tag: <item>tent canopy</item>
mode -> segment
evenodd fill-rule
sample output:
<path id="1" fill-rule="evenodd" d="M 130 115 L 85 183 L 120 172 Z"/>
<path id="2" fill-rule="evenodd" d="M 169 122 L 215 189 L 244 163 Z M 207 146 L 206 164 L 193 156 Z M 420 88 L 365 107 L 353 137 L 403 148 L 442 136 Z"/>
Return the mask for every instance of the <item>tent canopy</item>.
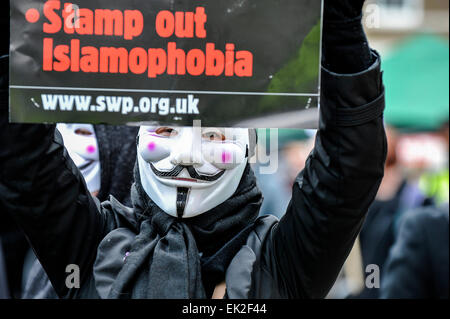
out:
<path id="1" fill-rule="evenodd" d="M 419 35 L 408 39 L 383 61 L 384 79 L 386 90 L 386 108 L 385 119 L 387 124 L 410 130 L 437 130 L 448 120 L 449 114 L 449 45 L 447 40 L 436 36 L 428 35 Z"/>

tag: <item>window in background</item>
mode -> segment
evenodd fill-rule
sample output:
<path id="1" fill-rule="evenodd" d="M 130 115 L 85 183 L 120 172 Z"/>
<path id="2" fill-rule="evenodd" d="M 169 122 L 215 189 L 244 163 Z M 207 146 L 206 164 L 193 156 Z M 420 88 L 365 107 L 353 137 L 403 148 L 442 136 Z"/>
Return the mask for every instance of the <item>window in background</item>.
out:
<path id="1" fill-rule="evenodd" d="M 371 0 L 367 6 L 367 10 L 378 11 L 379 20 L 379 26 L 376 28 L 391 30 L 409 30 L 417 28 L 421 26 L 424 20 L 424 0 Z"/>

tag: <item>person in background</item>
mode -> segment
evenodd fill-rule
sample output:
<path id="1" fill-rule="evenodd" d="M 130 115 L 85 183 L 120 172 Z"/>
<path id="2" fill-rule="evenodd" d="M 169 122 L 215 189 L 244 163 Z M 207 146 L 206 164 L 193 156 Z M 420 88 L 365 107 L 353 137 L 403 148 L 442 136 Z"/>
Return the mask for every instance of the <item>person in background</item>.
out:
<path id="1" fill-rule="evenodd" d="M 399 222 L 399 230 L 394 245 L 389 254 L 381 279 L 381 298 L 410 299 L 449 299 L 449 181 L 448 157 L 447 164 L 438 174 L 424 174 L 420 182 L 427 195 L 431 196 L 438 205 L 414 210 L 404 215 Z M 449 133 L 449 124 L 447 120 L 439 132 L 448 151 Z"/>
<path id="2" fill-rule="evenodd" d="M 441 138 L 446 149 L 446 154 L 447 156 L 446 161 L 442 168 L 437 172 L 425 173 L 421 178 L 419 183 L 420 187 L 427 195 L 435 200 L 437 204 L 444 204 L 449 202 L 449 160 L 448 156 L 449 138 L 449 124 L 448 120 L 442 125 L 440 130 L 438 134 Z"/>
<path id="3" fill-rule="evenodd" d="M 57 127 L 63 138 L 64 144 L 68 151 L 69 155 L 82 174 L 89 190 L 93 196 L 97 197 L 101 201 L 106 201 L 110 195 L 125 205 L 131 205 L 130 194 L 130 190 L 133 180 L 133 170 L 136 158 L 135 137 L 139 129 L 138 127 L 81 124 L 58 124 Z"/>
<path id="4" fill-rule="evenodd" d="M 271 161 L 278 159 L 276 172 L 269 174 L 264 174 L 261 164 L 257 163 L 253 168 L 257 177 L 258 184 L 264 197 L 264 201 L 260 211 L 260 215 L 270 214 L 280 218 L 284 215 L 290 200 L 292 187 L 295 182 L 296 173 L 304 169 L 306 160 L 313 148 L 314 144 L 314 140 L 311 131 L 292 129 L 278 129 L 278 147 L 275 156 L 270 156 Z M 268 133 L 272 130 L 266 130 L 266 143 L 264 144 L 268 150 L 270 145 Z M 258 145 L 259 148 L 264 146 Z"/>
<path id="5" fill-rule="evenodd" d="M 370 208 L 359 237 L 363 270 L 363 274 L 368 265 L 377 265 L 382 272 L 390 250 L 394 243 L 396 234 L 398 230 L 398 223 L 402 215 L 414 208 L 429 205 L 430 201 L 420 190 L 417 185 L 408 181 L 405 176 L 402 168 L 397 159 L 397 147 L 400 134 L 394 127 L 387 126 L 386 130 L 388 142 L 388 153 L 387 157 L 384 177 L 375 200 Z M 379 297 L 379 289 L 370 289 L 365 286 L 362 291 L 353 297 L 366 299 L 367 298 L 373 299 Z"/>
<path id="6" fill-rule="evenodd" d="M 65 124 L 59 123 L 56 127 L 62 135 L 66 149 L 85 180 L 87 188 L 92 195 L 103 201 L 108 200 L 110 195 L 125 205 L 131 205 L 130 190 L 133 179 L 133 169 L 136 157 L 135 137 L 138 131 L 138 127 L 81 124 Z M 58 297 L 45 272 L 32 249 L 29 249 L 24 260 L 22 279 L 21 298 L 26 299 L 54 299 Z"/>
<path id="7" fill-rule="evenodd" d="M 386 299 L 449 299 L 449 207 L 448 203 L 437 207 L 430 207 L 418 209 L 403 216 L 401 222 L 398 236 L 387 260 L 385 268 L 381 276 L 381 298 Z"/>

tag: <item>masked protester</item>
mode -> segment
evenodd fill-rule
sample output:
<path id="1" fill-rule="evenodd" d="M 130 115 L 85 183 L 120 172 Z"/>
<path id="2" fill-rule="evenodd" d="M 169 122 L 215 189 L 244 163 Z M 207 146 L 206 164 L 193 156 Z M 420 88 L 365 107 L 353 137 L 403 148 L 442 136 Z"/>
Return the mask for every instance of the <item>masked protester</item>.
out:
<path id="1" fill-rule="evenodd" d="M 72 298 L 323 298 L 334 282 L 359 232 L 366 212 L 376 193 L 383 175 L 386 145 L 383 123 L 384 96 L 378 55 L 369 49 L 361 24 L 362 1 L 325 1 L 324 52 L 320 127 L 315 147 L 293 186 L 292 198 L 284 217 L 279 221 L 273 216 L 258 217 L 262 198 L 247 160 L 255 148 L 251 131 L 244 129 L 221 130 L 216 128 L 140 127 L 135 182 L 132 187 L 132 209 L 124 206 L 112 197 L 102 205 L 91 196 L 76 165 L 69 159 L 60 135 L 52 125 L 7 125 L 6 102 L 1 103 L 0 139 L 6 142 L 0 150 L 0 202 L 10 211 L 26 233 L 59 296 Z M 76 265 L 80 272 L 80 288 L 66 286 L 67 265 Z"/>
<path id="2" fill-rule="evenodd" d="M 56 129 L 60 132 L 69 155 L 85 180 L 88 191 L 101 201 L 105 201 L 111 195 L 127 206 L 131 205 L 130 190 L 133 179 L 133 168 L 136 158 L 135 136 L 139 128 L 134 127 L 81 124 L 61 124 L 56 125 Z M 58 297 L 45 272 L 32 249 L 29 249 L 24 258 L 20 291 L 15 294 L 24 299 L 54 299 Z M 23 237 L 22 232 L 17 232 L 17 236 Z M 20 273 L 20 266 L 15 268 Z"/>
<path id="3" fill-rule="evenodd" d="M 380 298 L 385 299 L 449 299 L 449 204 L 447 203 L 436 207 L 433 206 L 418 208 L 401 217 L 398 235 L 387 259 L 385 268 L 381 274 Z"/>
<path id="4" fill-rule="evenodd" d="M 87 187 L 90 193 L 102 202 L 106 200 L 112 195 L 123 204 L 127 206 L 131 206 L 130 189 L 133 179 L 133 169 L 136 158 L 136 151 L 135 137 L 139 129 L 135 127 L 102 125 L 80 124 L 65 124 L 59 123 L 55 128 L 60 132 L 69 155 L 83 176 Z"/>
<path id="5" fill-rule="evenodd" d="M 65 147 L 68 151 L 69 155 L 85 179 L 86 185 L 89 191 L 93 196 L 97 196 L 99 192 L 101 183 L 100 164 L 99 148 L 94 128 L 92 124 L 58 124 L 56 127 L 62 135 Z"/>

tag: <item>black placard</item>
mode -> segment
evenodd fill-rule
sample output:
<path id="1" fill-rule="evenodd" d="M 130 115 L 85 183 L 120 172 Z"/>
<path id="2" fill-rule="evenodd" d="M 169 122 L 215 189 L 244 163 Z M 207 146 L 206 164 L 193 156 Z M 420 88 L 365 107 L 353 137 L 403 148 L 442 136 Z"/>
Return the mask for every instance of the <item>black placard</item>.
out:
<path id="1" fill-rule="evenodd" d="M 192 120 L 201 119 L 202 125 L 221 126 L 270 127 L 312 127 L 316 123 L 319 104 L 322 0 L 229 0 L 225 1 L 189 0 L 80 0 L 75 3 L 56 1 L 13 0 L 11 4 L 10 101 L 10 117 L 12 122 L 40 123 L 45 122 L 100 123 L 119 124 L 157 121 L 163 123 L 192 126 Z"/>

